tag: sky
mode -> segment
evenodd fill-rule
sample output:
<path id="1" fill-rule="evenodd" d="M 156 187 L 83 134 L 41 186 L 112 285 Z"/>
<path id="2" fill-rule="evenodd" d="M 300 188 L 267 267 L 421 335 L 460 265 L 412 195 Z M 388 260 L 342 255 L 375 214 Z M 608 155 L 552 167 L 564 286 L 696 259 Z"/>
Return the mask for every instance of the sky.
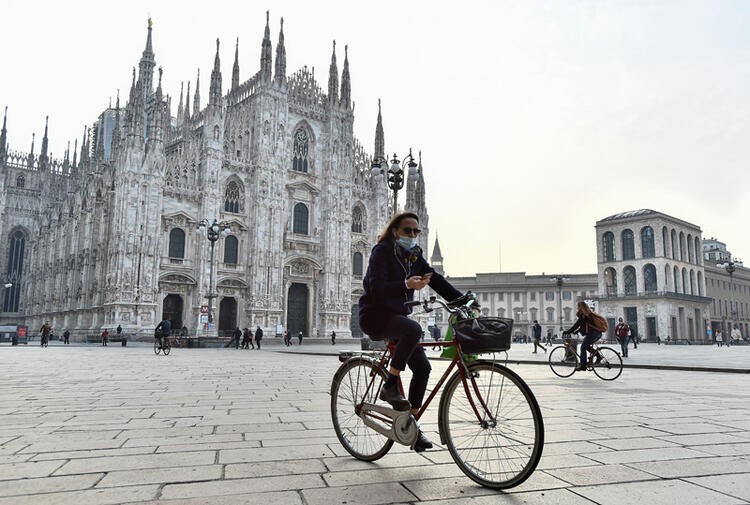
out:
<path id="1" fill-rule="evenodd" d="M 304 66 L 313 67 L 320 86 L 326 90 L 333 39 L 341 72 L 344 46 L 348 44 L 357 137 L 372 154 L 378 102 L 381 98 L 387 154 L 422 151 L 431 244 L 438 235 L 447 274 L 460 277 L 481 272 L 596 273 L 595 221 L 616 213 L 646 207 L 701 226 L 704 237 L 718 237 L 737 258 L 750 258 L 750 17 L 750 1 L 577 1 L 471 0 L 467 2 L 382 0 L 377 2 L 275 0 L 271 2 L 180 2 L 132 0 L 126 3 L 70 0 L 65 2 L 4 0 L 0 38 L 4 64 L 0 80 L 0 107 L 8 105 L 8 136 L 11 149 L 27 151 L 36 131 L 38 154 L 45 118 L 49 114 L 50 151 L 58 158 L 121 90 L 123 104 L 145 43 L 147 18 L 153 19 L 153 45 L 157 65 L 164 68 L 163 87 L 177 105 L 181 81 L 193 81 L 200 67 L 202 104 L 207 101 L 216 41 L 219 37 L 224 88 L 230 86 L 235 40 L 239 38 L 241 81 L 257 73 L 267 9 L 274 52 L 283 16 L 288 75 Z"/>

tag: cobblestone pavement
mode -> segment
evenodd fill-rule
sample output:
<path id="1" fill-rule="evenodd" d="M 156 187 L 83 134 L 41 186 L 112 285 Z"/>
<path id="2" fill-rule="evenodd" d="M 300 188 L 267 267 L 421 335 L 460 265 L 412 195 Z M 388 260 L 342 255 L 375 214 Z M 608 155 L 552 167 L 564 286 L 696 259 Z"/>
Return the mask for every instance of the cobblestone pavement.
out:
<path id="1" fill-rule="evenodd" d="M 328 393 L 332 376 L 339 364 L 335 356 L 304 354 L 284 349 L 242 352 L 231 349 L 174 349 L 170 357 L 155 356 L 149 347 L 52 346 L 48 347 L 0 347 L 0 504 L 113 504 L 117 503 L 310 505 L 365 504 L 489 505 L 498 503 L 531 504 L 750 504 L 750 398 L 747 374 L 627 368 L 618 380 L 607 384 L 588 372 L 560 379 L 545 366 L 511 363 L 533 388 L 544 413 L 546 445 L 538 469 L 522 486 L 501 493 L 479 487 L 463 475 L 443 446 L 418 455 L 399 445 L 375 464 L 357 461 L 344 452 L 331 428 Z M 718 362 L 732 358 L 732 368 L 747 367 L 750 346 L 727 349 L 691 345 L 692 362 Z M 663 363 L 682 355 L 682 345 L 659 350 L 640 345 L 641 358 L 632 350 L 630 360 L 644 359 L 647 353 L 664 353 Z M 437 441 L 436 404 L 421 425 L 433 441 Z M 446 363 L 434 361 L 433 378 L 438 378 Z M 520 346 L 514 352 L 530 355 L 531 346 Z M 331 351 L 320 344 L 318 353 Z"/>

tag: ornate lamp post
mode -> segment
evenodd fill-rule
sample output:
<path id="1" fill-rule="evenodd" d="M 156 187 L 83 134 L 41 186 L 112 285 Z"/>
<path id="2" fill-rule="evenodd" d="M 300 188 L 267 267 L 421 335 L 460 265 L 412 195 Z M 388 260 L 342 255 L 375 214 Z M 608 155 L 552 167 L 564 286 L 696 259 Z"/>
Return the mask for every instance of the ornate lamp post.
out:
<path id="1" fill-rule="evenodd" d="M 560 333 L 561 339 L 564 329 L 563 323 L 562 302 L 562 287 L 565 281 L 570 279 L 561 275 L 557 275 L 549 279 L 551 282 L 555 282 L 558 288 L 558 302 L 560 325 Z"/>
<path id="2" fill-rule="evenodd" d="M 214 292 L 213 277 L 214 252 L 215 244 L 221 234 L 226 234 L 230 232 L 231 228 L 229 223 L 223 221 L 218 222 L 215 218 L 211 224 L 207 219 L 202 219 L 197 226 L 197 231 L 201 232 L 205 229 L 207 238 L 210 243 L 210 254 L 209 291 L 206 297 L 208 300 L 208 319 L 209 323 L 213 323 L 213 299 L 219 296 Z"/>
<path id="3" fill-rule="evenodd" d="M 391 165 L 387 172 L 387 182 L 388 186 L 393 192 L 393 213 L 396 214 L 398 209 L 397 200 L 398 191 L 403 188 L 404 182 L 404 171 L 401 166 L 401 162 L 395 153 L 390 161 Z M 388 160 L 380 156 L 372 160 L 371 169 L 373 175 L 384 175 L 382 165 L 384 163 L 388 164 Z M 404 162 L 408 161 L 409 175 L 415 174 L 418 166 L 413 156 L 410 147 L 409 154 L 404 158 Z"/>
<path id="4" fill-rule="evenodd" d="M 736 323 L 737 312 L 736 309 L 735 292 L 735 288 L 733 280 L 733 274 L 736 270 L 736 264 L 734 260 L 729 260 L 729 261 L 715 265 L 719 268 L 724 268 L 730 277 L 731 302 L 730 311 L 730 317 L 731 321 L 730 332 Z"/>

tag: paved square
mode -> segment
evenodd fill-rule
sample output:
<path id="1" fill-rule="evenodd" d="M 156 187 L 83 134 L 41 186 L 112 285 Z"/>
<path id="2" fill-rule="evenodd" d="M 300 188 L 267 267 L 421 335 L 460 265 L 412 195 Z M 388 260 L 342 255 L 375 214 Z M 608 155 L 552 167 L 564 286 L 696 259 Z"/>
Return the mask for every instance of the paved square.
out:
<path id="1" fill-rule="evenodd" d="M 479 487 L 463 475 L 442 446 L 418 455 L 399 445 L 377 463 L 364 463 L 351 458 L 341 447 L 330 424 L 330 380 L 339 363 L 336 357 L 270 346 L 264 351 L 238 351 L 234 349 L 174 349 L 170 357 L 155 356 L 149 347 L 48 347 L 0 347 L 0 504 L 113 504 L 118 503 L 312 505 L 351 504 L 385 504 L 480 505 L 500 503 L 553 504 L 740 504 L 750 502 L 750 407 L 747 374 L 627 368 L 619 379 L 608 384 L 588 373 L 561 380 L 544 365 L 510 363 L 530 384 L 544 412 L 546 442 L 537 471 L 520 487 L 500 493 Z M 692 346 L 693 362 L 724 362 L 714 347 Z M 732 368 L 740 368 L 750 357 L 750 346 L 730 350 Z M 437 403 L 422 424 L 433 442 L 438 441 L 436 414 Z M 510 354 L 514 360 L 527 357 L 529 347 L 520 346 Z M 433 380 L 438 378 L 446 363 L 433 360 Z M 655 346 L 643 350 L 645 356 L 671 353 Z M 333 348 L 311 345 L 306 350 L 331 352 Z"/>

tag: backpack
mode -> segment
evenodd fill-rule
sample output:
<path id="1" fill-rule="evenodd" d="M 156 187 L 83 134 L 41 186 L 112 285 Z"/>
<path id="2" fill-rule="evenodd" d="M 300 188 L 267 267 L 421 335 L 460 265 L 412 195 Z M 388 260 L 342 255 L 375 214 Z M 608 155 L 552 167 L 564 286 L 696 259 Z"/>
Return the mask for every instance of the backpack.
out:
<path id="1" fill-rule="evenodd" d="M 596 330 L 602 333 L 608 331 L 608 323 L 604 317 L 592 311 L 592 317 L 590 323 L 591 327 Z"/>
<path id="2" fill-rule="evenodd" d="M 627 323 L 622 323 L 617 325 L 616 330 L 616 335 L 619 337 L 624 337 L 629 335 L 630 329 Z"/>

